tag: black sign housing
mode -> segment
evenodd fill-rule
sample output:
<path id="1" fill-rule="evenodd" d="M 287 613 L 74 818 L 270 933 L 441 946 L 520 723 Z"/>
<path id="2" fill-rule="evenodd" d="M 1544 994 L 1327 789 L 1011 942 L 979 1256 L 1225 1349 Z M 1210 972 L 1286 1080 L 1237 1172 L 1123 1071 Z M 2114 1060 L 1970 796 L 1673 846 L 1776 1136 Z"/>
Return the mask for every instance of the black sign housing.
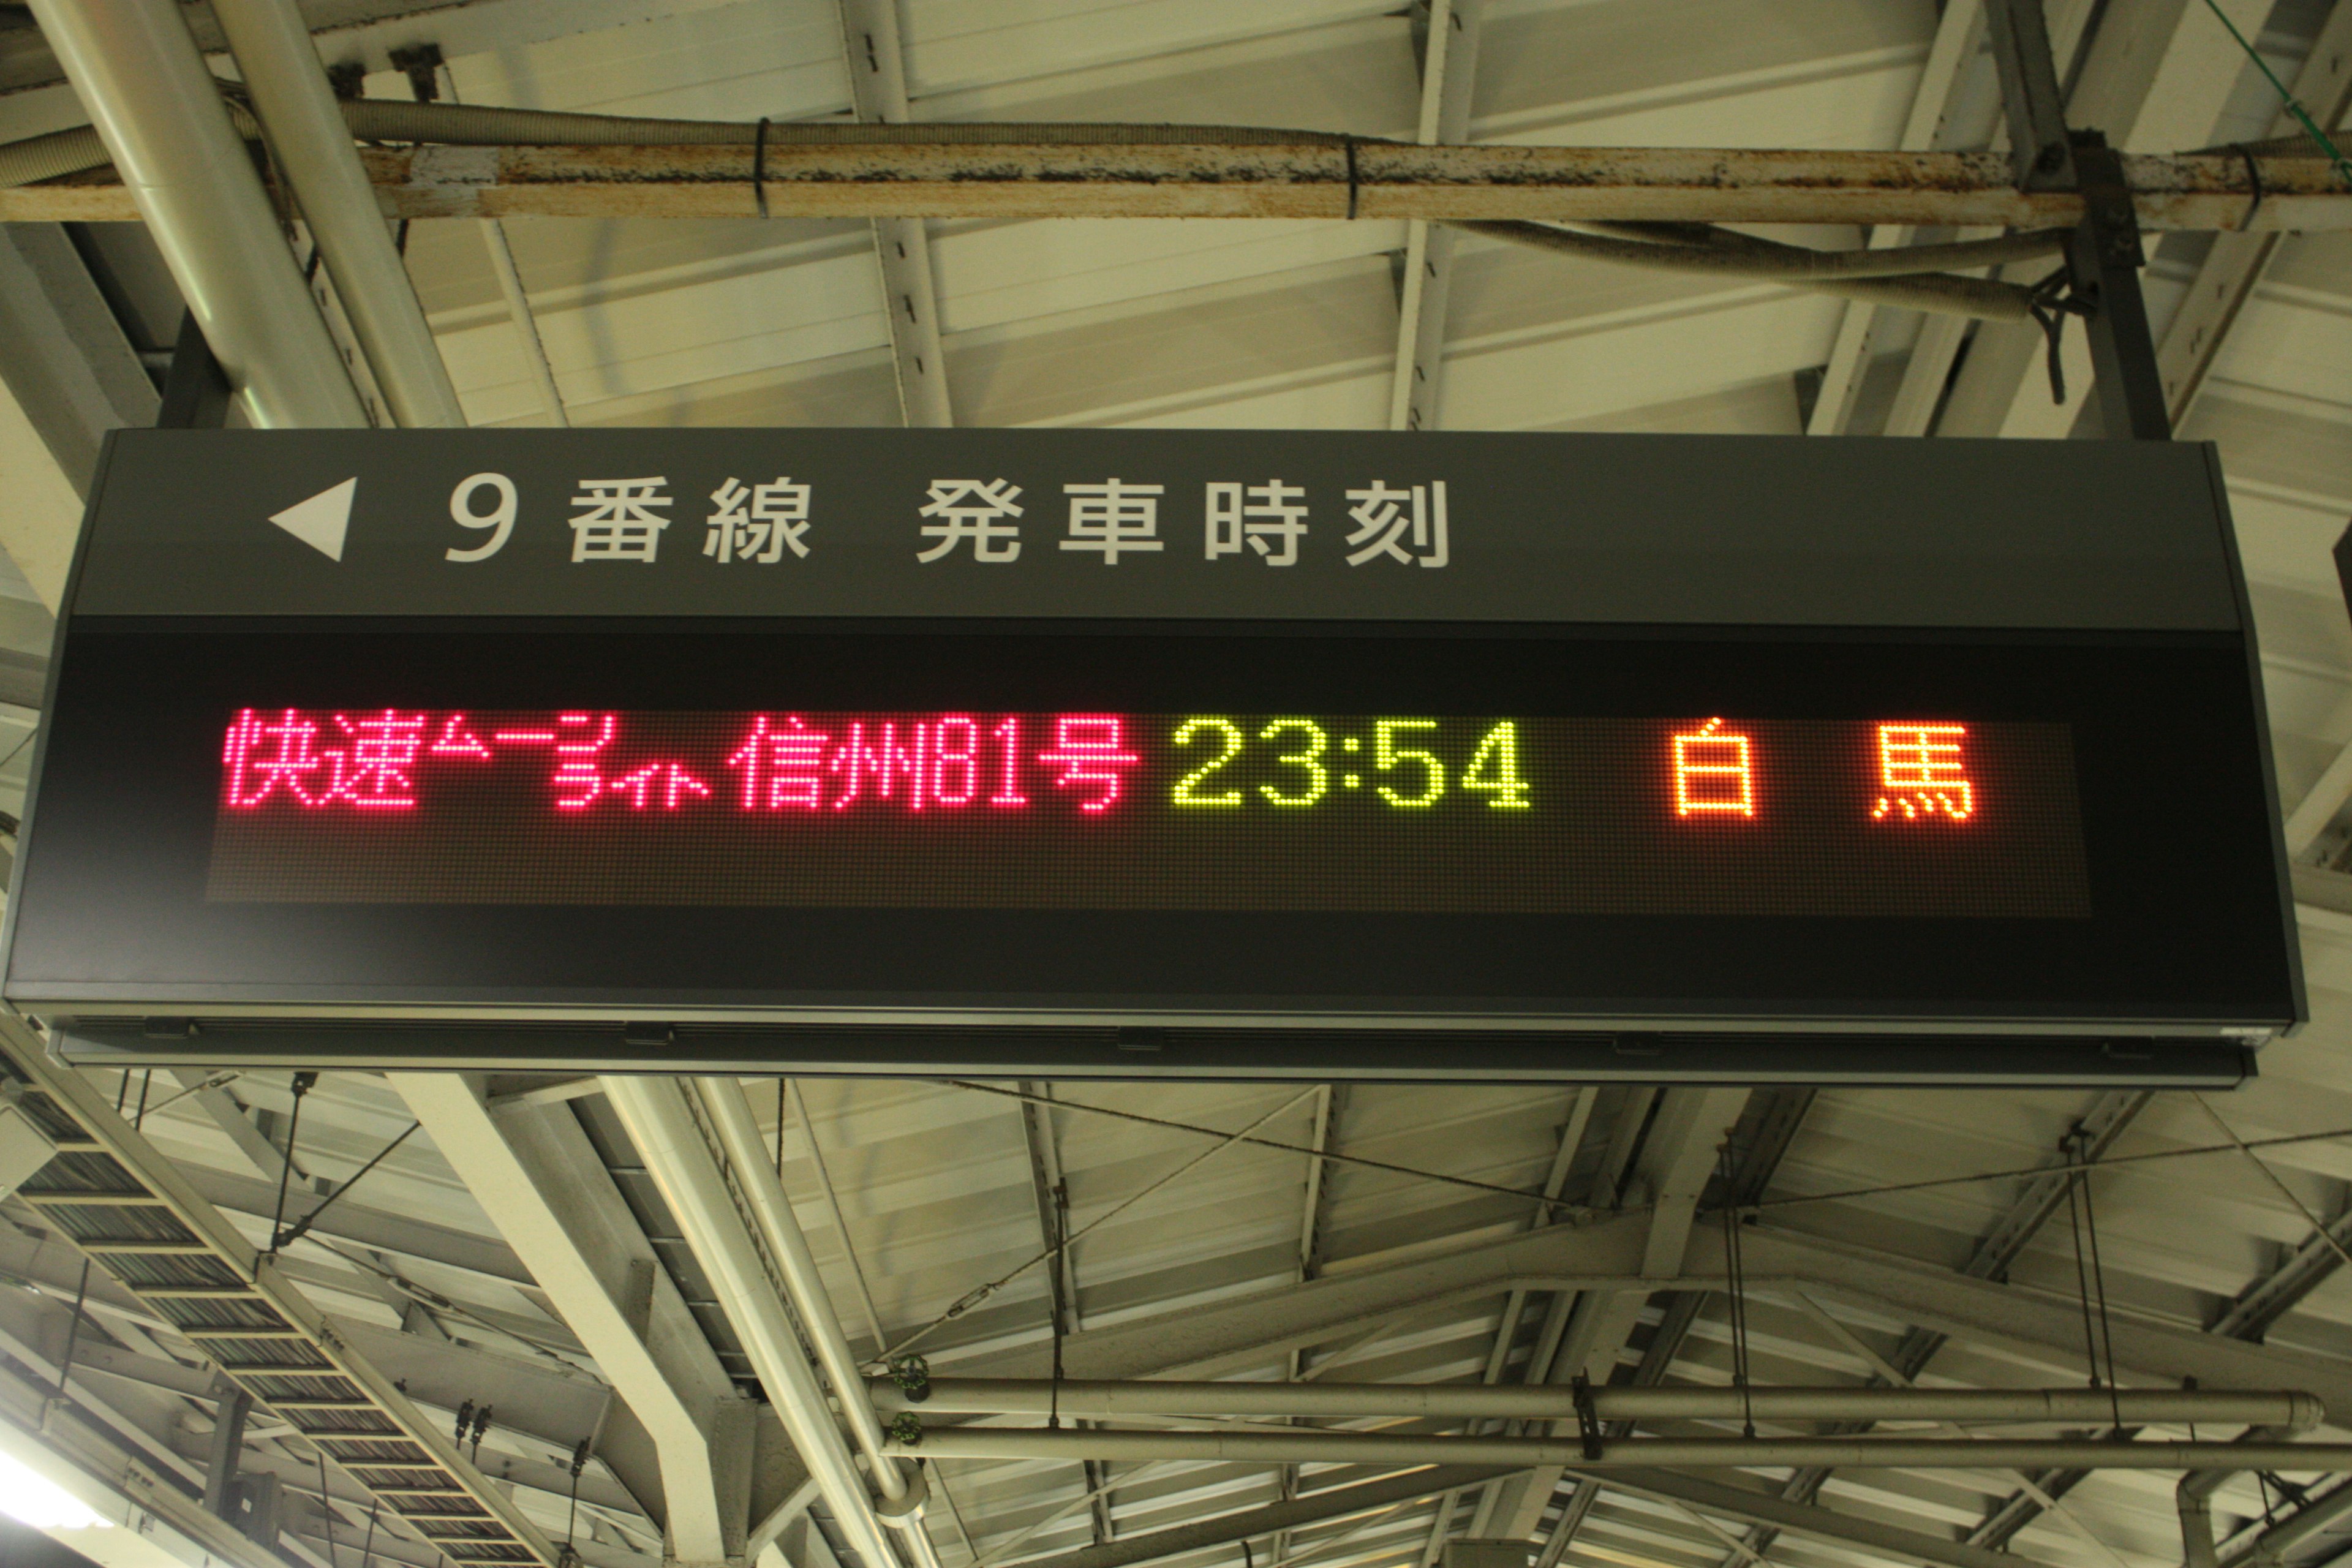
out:
<path id="1" fill-rule="evenodd" d="M 2253 640 L 2211 449 L 2138 443 L 1848 442 L 1666 437 L 1079 431 L 633 431 L 120 433 L 109 447 L 62 626 L 33 813 L 9 910 L 7 1000 L 60 1024 L 68 1052 L 123 1060 L 326 1060 L 917 1071 L 2226 1082 L 2247 1046 L 2304 1016 Z"/>

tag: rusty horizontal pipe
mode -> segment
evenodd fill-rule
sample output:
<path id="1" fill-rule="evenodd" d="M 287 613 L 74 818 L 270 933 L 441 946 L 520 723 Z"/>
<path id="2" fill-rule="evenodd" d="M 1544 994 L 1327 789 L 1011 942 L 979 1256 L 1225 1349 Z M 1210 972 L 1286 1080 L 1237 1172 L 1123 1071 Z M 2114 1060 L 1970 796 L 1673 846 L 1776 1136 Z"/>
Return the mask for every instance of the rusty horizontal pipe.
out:
<path id="1" fill-rule="evenodd" d="M 2305 1393 L 2195 1389 L 1917 1389 L 1864 1387 L 1601 1387 L 1591 1390 L 1593 1415 L 1601 1420 L 1755 1418 L 1772 1421 L 1916 1420 L 1948 1422 L 2022 1422 L 2088 1425 L 2206 1422 L 2309 1431 L 2326 1417 L 2318 1398 Z M 879 1411 L 932 1414 L 1047 1414 L 1097 1419 L 1134 1415 L 1360 1417 L 1365 1416 L 1576 1420 L 1575 1393 L 1567 1386 L 1160 1381 L 1097 1382 L 941 1378 L 930 1379 L 926 1400 L 915 1402 L 887 1378 L 870 1382 L 872 1400 Z"/>
<path id="2" fill-rule="evenodd" d="M 1194 1461 L 1273 1465 L 1292 1464 L 1460 1465 L 1591 1469 L 1638 1467 L 1675 1468 L 1764 1467 L 1846 1468 L 2261 1470 L 2300 1474 L 2352 1472 L 2352 1444 L 1871 1438 L 1631 1438 L 1601 1440 L 1590 1454 L 1577 1438 L 1426 1436 L 1302 1429 L 1276 1432 L 1197 1432 L 954 1427 L 927 1431 L 918 1445 L 894 1441 L 888 1448 L 897 1457 L 994 1460 Z"/>
<path id="3" fill-rule="evenodd" d="M 1290 144 L 878 144 L 768 146 L 763 156 L 768 212 L 775 217 L 1233 217 L 1837 224 L 2068 227 L 2080 218 L 2082 199 L 2071 191 L 2018 191 L 2003 153 L 1414 145 L 1318 142 Z M 752 150 L 739 146 L 431 146 L 361 153 L 388 217 L 753 217 Z M 2352 228 L 2352 199 L 2322 160 L 2256 159 L 2261 199 L 2241 156 L 2127 155 L 2122 161 L 2143 228 L 2316 232 Z M 129 195 L 108 171 L 0 191 L 0 220 L 124 220 L 138 216 Z"/>

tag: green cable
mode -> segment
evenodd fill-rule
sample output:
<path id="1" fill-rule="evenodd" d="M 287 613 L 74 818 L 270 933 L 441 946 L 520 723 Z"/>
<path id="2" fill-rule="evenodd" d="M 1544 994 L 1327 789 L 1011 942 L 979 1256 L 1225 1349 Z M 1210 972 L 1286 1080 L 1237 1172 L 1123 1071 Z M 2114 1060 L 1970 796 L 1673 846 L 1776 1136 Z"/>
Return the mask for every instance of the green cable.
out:
<path id="1" fill-rule="evenodd" d="M 2346 156 L 2271 68 L 2215 0 L 2204 2 L 2276 91 L 2286 112 L 2326 154 L 2336 174 L 2352 185 L 2352 160 Z"/>

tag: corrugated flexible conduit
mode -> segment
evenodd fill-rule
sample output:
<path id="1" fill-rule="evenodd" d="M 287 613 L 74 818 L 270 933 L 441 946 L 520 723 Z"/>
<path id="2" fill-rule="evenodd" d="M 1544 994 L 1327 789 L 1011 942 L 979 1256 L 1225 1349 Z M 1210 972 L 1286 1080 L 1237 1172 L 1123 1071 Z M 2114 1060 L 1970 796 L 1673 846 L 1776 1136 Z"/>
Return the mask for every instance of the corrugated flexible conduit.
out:
<path id="1" fill-rule="evenodd" d="M 2030 292 L 2016 285 L 1956 275 L 1950 271 L 2059 254 L 2064 231 L 2031 231 L 1987 240 L 1925 247 L 1826 251 L 1783 244 L 1705 225 L 1584 225 L 1574 230 L 1539 223 L 1480 221 L 1453 225 L 1483 236 L 1608 263 L 1777 283 L 1894 307 L 2001 321 L 2030 319 Z M 357 140 L 467 145 L 750 145 L 761 133 L 755 123 L 655 119 L 383 100 L 354 100 L 342 103 L 346 121 Z M 1371 140 L 1272 127 L 1024 122 L 975 124 L 768 124 L 763 136 L 767 146 L 1056 144 L 1060 145 L 1339 145 Z M 83 128 L 0 145 L 0 188 L 76 174 L 105 164 L 108 157 L 94 131 Z M 260 133 L 249 111 L 231 98 L 231 117 L 249 140 Z"/>

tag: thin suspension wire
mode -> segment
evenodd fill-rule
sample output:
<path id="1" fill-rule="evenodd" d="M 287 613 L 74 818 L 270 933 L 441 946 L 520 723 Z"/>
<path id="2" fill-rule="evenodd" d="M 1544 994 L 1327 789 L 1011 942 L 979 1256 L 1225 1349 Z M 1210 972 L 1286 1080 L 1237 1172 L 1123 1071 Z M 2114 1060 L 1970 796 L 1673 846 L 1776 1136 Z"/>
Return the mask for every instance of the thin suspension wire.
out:
<path id="1" fill-rule="evenodd" d="M 2074 1258 L 2078 1284 L 2078 1303 L 2081 1309 L 2085 1337 L 2088 1385 L 2095 1390 L 2100 1386 L 2100 1364 L 2090 1305 L 2090 1288 L 2087 1275 L 2080 1212 L 2081 1174 L 2076 1150 L 2071 1141 L 2066 1145 L 2070 1170 L 2067 1183 L 2067 1196 Z"/>
<path id="2" fill-rule="evenodd" d="M 1312 1087 L 1265 1113 L 1241 1131 L 1224 1136 L 1222 1141 L 1128 1197 L 998 1278 L 966 1293 L 929 1323 L 886 1350 L 878 1359 L 886 1363 L 994 1294 L 1040 1263 L 1053 1258 L 1106 1223 L 1235 1144 L 1248 1141 L 1256 1130 L 1304 1103 L 1318 1091 Z"/>
<path id="3" fill-rule="evenodd" d="M 1559 1212 L 1584 1213 L 1587 1205 L 1570 1203 L 1538 1189 L 1521 1188 L 1354 1155 L 1320 1150 L 1311 1145 L 1266 1137 L 1250 1136 L 1238 1140 L 1255 1145 L 1317 1157 L 1332 1163 L 1354 1165 L 1475 1190 L 1534 1201 L 1549 1216 Z M 1230 1136 L 1223 1130 L 1108 1107 L 1044 1096 L 970 1080 L 945 1080 L 955 1088 L 1068 1110 L 1219 1139 Z"/>
<path id="4" fill-rule="evenodd" d="M 2095 1194 L 2089 1180 L 2087 1162 L 2082 1180 L 2085 1229 L 2089 1238 L 2093 1281 L 2096 1291 L 2098 1317 L 2105 1355 L 2107 1388 L 2109 1392 L 2114 1431 L 2119 1435 L 2122 1429 L 2115 1352 L 2102 1257 L 2095 1221 Z M 2079 1150 L 2083 1135 L 2075 1134 Z"/>
<path id="5" fill-rule="evenodd" d="M 298 1071 L 291 1078 L 292 1104 L 289 1123 L 286 1147 L 282 1153 L 280 1175 L 271 1225 L 271 1255 L 278 1250 L 283 1231 L 285 1203 L 292 1173 L 302 1103 L 316 1079 L 316 1073 Z"/>
<path id="6" fill-rule="evenodd" d="M 2205 4 L 2276 92 L 2286 113 L 2296 121 L 2329 159 L 2335 174 L 2352 184 L 2352 163 L 2284 83 L 2216 0 L 2205 0 Z"/>
<path id="7" fill-rule="evenodd" d="M 1744 1436 L 1752 1439 L 1755 1435 L 1749 1373 L 1749 1346 L 1741 1227 L 1745 1222 L 1738 1213 L 1726 1211 L 1724 1237 L 1728 1289 L 1728 1308 L 1734 1384 L 1741 1391 Z M 1735 1169 L 1727 1140 L 1719 1155 L 1719 1174 L 1728 1193 L 1735 1179 Z"/>
<path id="8" fill-rule="evenodd" d="M 2051 1175 L 2054 1169 L 2047 1163 L 1961 1175 L 1837 1190 L 1825 1193 L 1756 1200 L 1736 1206 L 1750 1214 L 1801 1205 L 1851 1200 L 1994 1181 L 2038 1178 Z M 2315 1132 L 2286 1135 L 2124 1155 L 2105 1154 L 2097 1163 L 2102 1169 L 2259 1149 L 2352 1139 L 2352 1126 Z"/>
<path id="9" fill-rule="evenodd" d="M 1244 1142 L 1303 1154 L 1316 1154 L 1334 1163 L 1358 1165 L 1441 1184 L 1517 1197 L 1537 1204 L 1548 1212 L 1588 1213 L 1586 1205 L 1572 1204 L 1538 1189 L 1516 1187 L 1335 1152 L 1328 1152 L 1281 1139 L 1250 1136 Z M 1734 1205 L 1745 1214 L 1810 1204 L 1843 1201 L 1990 1182 L 2038 1178 L 2053 1173 L 2047 1163 L 1958 1175 L 1754 1200 Z M 2097 1163 L 2104 1168 L 2305 1143 L 2352 1140 L 2352 1125 L 2321 1131 L 2102 1157 Z M 1052 1102 L 1058 1108 L 1220 1139 L 1229 1136 L 1223 1130 L 1056 1097 Z M 1041 1100 L 1042 1097 L 972 1080 L 945 1079 L 950 1087 L 1021 1100 Z M 1623 1212 L 1645 1212 L 1648 1205 L 1628 1205 Z M 1720 1213 L 1720 1205 L 1699 1212 Z"/>
<path id="10" fill-rule="evenodd" d="M 2334 1234 L 2331 1228 L 2253 1152 L 2255 1148 L 2273 1145 L 2282 1140 L 2246 1141 L 2240 1138 L 2202 1094 L 2192 1093 L 2190 1097 L 2239 1152 L 2242 1152 L 2263 1176 L 2295 1207 L 2318 1236 L 2345 1264 L 2352 1266 L 2352 1253 Z"/>

